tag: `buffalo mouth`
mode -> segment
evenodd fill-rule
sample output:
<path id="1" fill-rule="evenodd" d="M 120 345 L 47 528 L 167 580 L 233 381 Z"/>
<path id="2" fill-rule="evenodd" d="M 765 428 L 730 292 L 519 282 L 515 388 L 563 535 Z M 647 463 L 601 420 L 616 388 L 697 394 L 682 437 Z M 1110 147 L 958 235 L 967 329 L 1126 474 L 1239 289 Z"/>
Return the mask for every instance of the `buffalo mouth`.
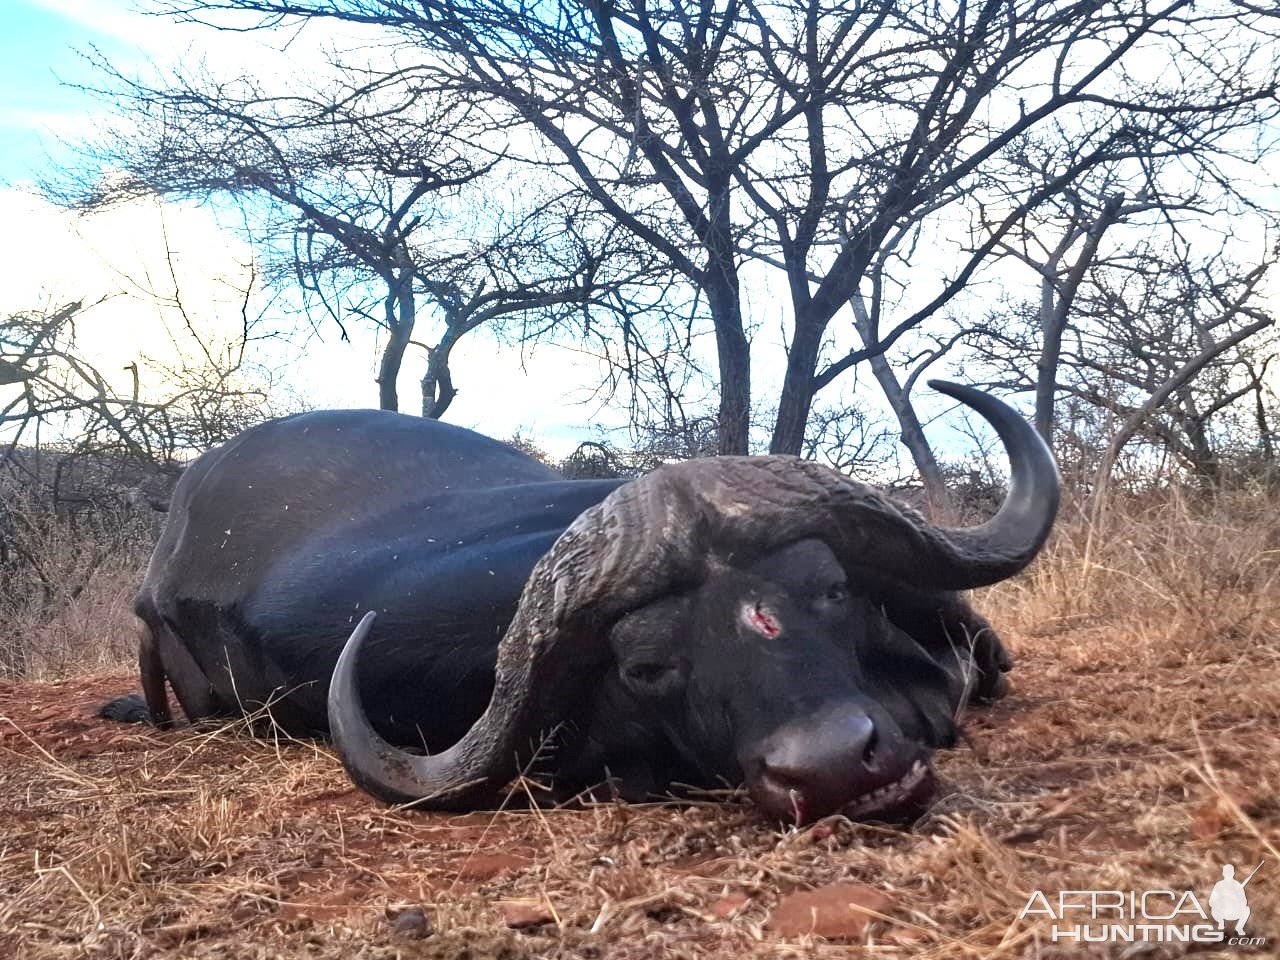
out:
<path id="1" fill-rule="evenodd" d="M 870 778 L 865 768 L 857 775 L 842 779 L 844 788 L 837 794 L 812 789 L 809 784 L 798 783 L 763 772 L 749 780 L 748 792 L 758 807 L 769 817 L 801 827 L 827 815 L 840 814 L 853 820 L 903 823 L 916 818 L 927 810 L 936 792 L 937 785 L 931 761 L 927 754 L 921 754 L 903 764 L 895 764 L 892 772 Z"/>
<path id="2" fill-rule="evenodd" d="M 928 759 L 922 757 L 915 760 L 904 774 L 897 779 L 870 790 L 854 798 L 843 806 L 840 812 L 851 819 L 896 822 L 917 817 L 927 809 L 936 791 L 936 781 L 932 766 Z"/>

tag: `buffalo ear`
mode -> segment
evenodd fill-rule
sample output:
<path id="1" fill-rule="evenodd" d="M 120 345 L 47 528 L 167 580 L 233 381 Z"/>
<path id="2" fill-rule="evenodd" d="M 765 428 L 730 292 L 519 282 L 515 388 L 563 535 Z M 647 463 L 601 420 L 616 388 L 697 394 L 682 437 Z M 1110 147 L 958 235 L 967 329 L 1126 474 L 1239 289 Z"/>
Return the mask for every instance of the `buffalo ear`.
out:
<path id="1" fill-rule="evenodd" d="M 936 748 L 953 746 L 959 733 L 955 719 L 964 699 L 964 680 L 940 664 L 913 638 L 875 610 L 859 646 L 859 657 L 869 693 L 892 717 L 907 737 Z"/>
<path id="2" fill-rule="evenodd" d="M 658 600 L 626 615 L 617 621 L 610 630 L 609 640 L 615 659 L 619 677 L 625 688 L 633 695 L 649 699 L 671 696 L 683 688 L 688 675 L 689 651 L 692 641 L 689 630 L 696 629 L 691 617 L 693 603 L 691 595 L 685 594 Z"/>

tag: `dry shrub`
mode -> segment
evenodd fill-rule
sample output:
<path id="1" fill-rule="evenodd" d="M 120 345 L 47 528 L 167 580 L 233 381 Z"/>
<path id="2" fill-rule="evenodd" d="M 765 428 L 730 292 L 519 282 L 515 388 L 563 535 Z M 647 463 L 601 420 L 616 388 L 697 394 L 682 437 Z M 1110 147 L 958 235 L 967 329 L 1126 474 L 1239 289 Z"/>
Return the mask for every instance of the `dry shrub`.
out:
<path id="1" fill-rule="evenodd" d="M 42 488 L 6 476 L 0 477 L 0 538 L 4 546 L 0 569 L 0 678 L 41 680 L 118 668 L 134 656 L 135 642 L 131 604 L 154 540 L 157 523 L 150 509 L 112 498 L 56 507 Z"/>
<path id="2" fill-rule="evenodd" d="M 1124 631 L 1137 651 L 1210 659 L 1236 655 L 1258 640 L 1274 640 L 1280 632 L 1280 497 L 1253 490 L 1192 491 L 1175 487 L 1155 493 L 1114 495 L 1100 514 L 1084 499 L 1068 497 L 1049 545 L 1026 575 L 983 592 L 981 603 L 1000 612 L 1001 622 L 1037 636 L 1101 626 Z"/>

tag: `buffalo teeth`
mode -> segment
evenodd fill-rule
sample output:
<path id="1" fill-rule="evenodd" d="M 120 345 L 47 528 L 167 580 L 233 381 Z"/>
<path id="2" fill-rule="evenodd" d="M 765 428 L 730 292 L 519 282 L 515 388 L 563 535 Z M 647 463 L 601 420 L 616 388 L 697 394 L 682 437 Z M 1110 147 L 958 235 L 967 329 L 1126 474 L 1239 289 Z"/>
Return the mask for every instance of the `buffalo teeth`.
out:
<path id="1" fill-rule="evenodd" d="M 858 797 L 845 807 L 845 812 L 857 815 L 876 812 L 908 799 L 915 787 L 919 785 L 929 773 L 929 768 L 925 761 L 917 759 L 907 773 L 897 780 L 862 795 Z"/>

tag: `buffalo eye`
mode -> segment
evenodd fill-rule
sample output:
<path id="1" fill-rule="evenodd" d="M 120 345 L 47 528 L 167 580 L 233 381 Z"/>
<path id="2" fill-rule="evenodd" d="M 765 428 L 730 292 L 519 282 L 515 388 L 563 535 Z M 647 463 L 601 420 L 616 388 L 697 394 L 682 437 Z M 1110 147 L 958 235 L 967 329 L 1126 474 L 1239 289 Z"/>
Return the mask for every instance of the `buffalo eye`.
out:
<path id="1" fill-rule="evenodd" d="M 681 683 L 683 672 L 679 664 L 659 661 L 642 661 L 626 665 L 622 671 L 623 678 L 628 686 L 636 693 L 654 696 L 666 695 L 674 691 Z"/>
<path id="2" fill-rule="evenodd" d="M 849 591 L 847 585 L 843 583 L 836 583 L 828 587 L 823 596 L 823 600 L 829 603 L 844 603 L 849 597 Z"/>

